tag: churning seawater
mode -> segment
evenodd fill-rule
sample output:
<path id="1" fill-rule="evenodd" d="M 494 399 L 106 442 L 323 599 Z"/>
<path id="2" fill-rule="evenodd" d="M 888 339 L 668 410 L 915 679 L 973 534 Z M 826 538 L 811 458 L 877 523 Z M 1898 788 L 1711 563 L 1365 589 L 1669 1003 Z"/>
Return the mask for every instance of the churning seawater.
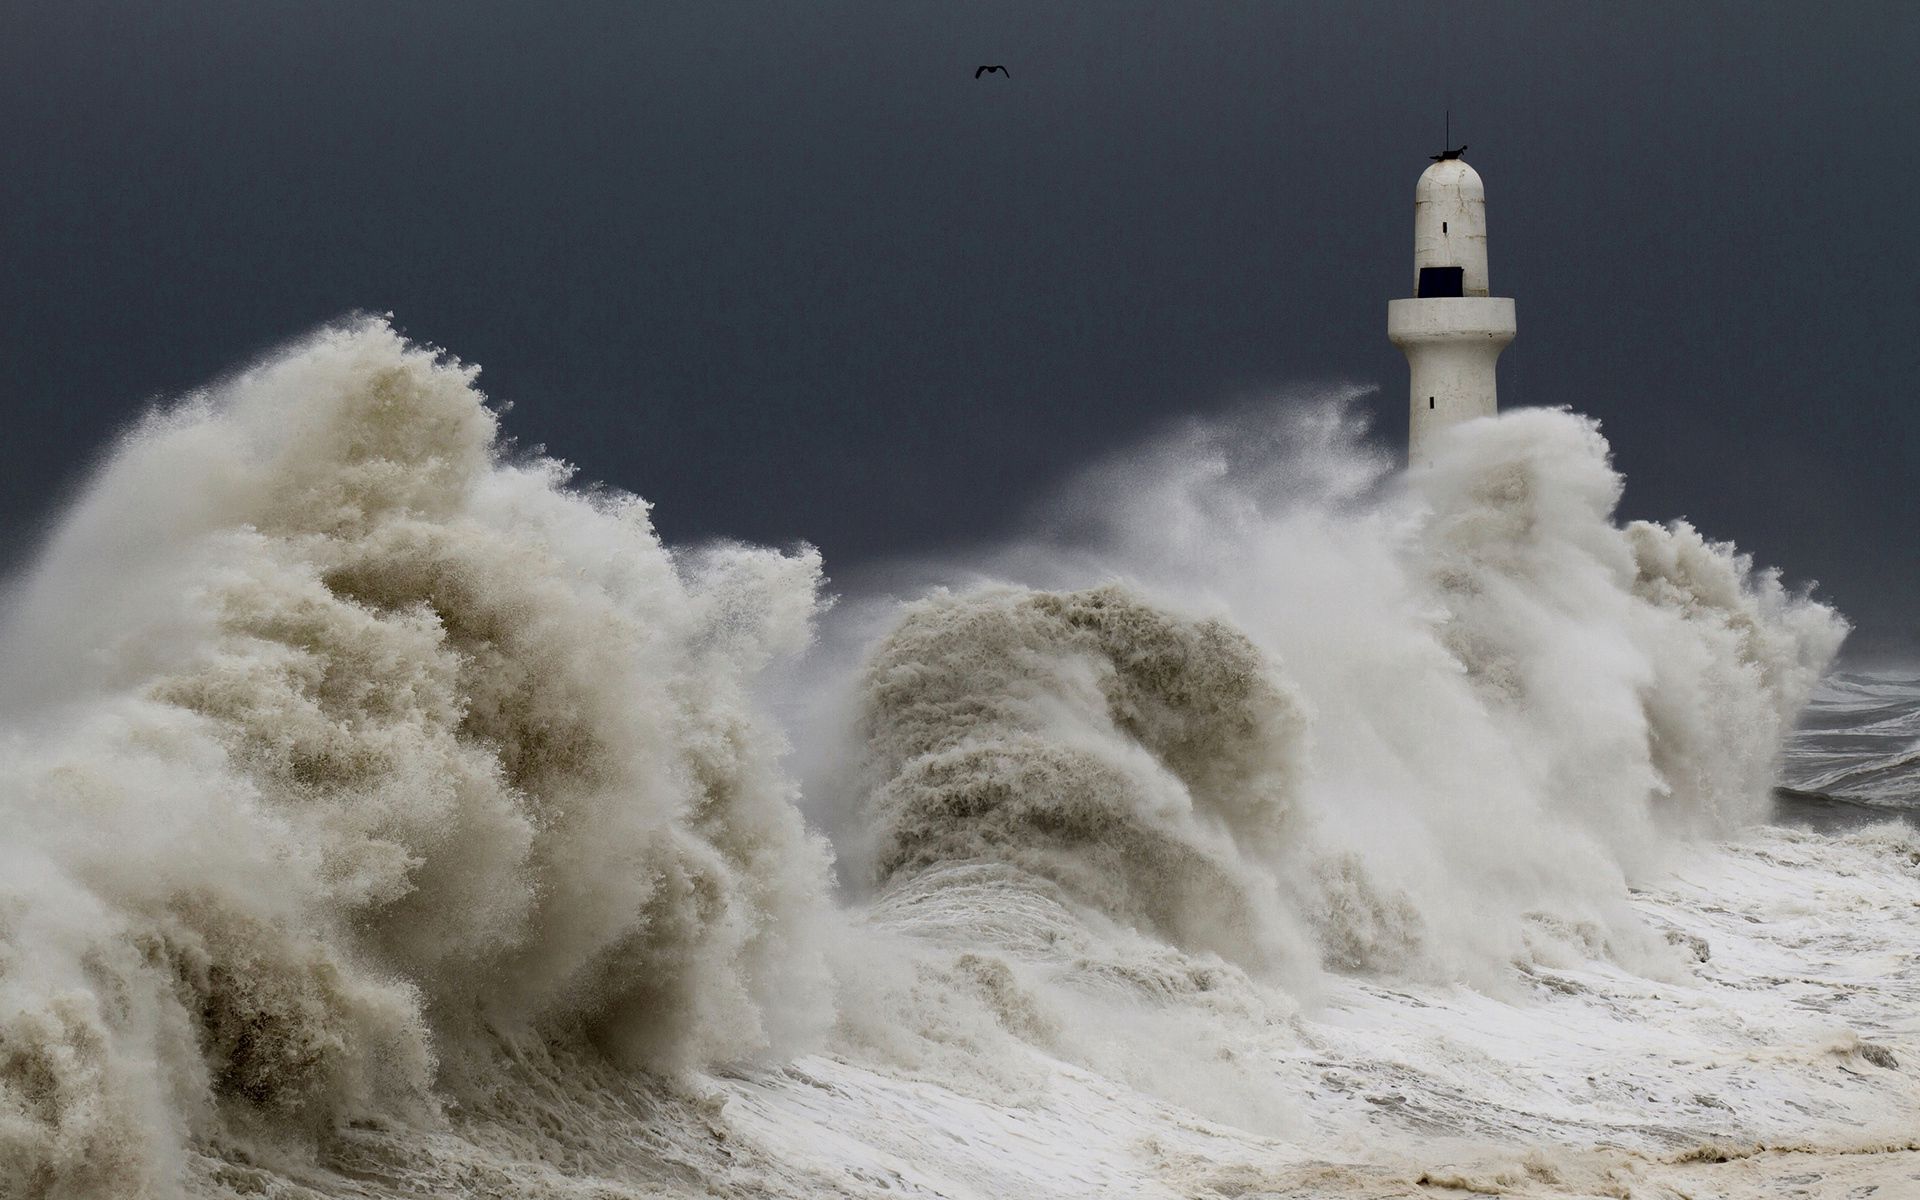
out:
<path id="1" fill-rule="evenodd" d="M 1791 1194 L 1785 1188 L 1874 1188 L 1913 1177 L 1920 836 L 1898 823 L 1769 824 L 1779 769 L 1793 788 L 1890 808 L 1912 803 L 1912 685 L 1827 672 L 1846 627 L 1832 610 L 1687 525 L 1615 521 L 1621 484 L 1596 425 L 1567 411 L 1521 410 L 1452 430 L 1428 472 L 1394 473 L 1338 388 L 1178 426 L 1069 480 L 1016 538 L 829 584 L 814 550 L 663 546 L 639 498 L 574 484 L 560 462 L 509 453 L 469 369 L 361 318 L 319 332 L 129 430 L 10 586 L 0 641 L 0 1196 L 1253 1196 Z"/>

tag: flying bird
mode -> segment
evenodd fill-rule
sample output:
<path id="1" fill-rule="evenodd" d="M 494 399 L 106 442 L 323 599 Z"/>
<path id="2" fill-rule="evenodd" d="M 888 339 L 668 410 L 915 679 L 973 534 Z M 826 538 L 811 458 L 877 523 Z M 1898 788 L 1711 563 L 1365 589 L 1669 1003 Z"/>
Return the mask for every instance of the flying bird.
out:
<path id="1" fill-rule="evenodd" d="M 1004 66 L 1000 65 L 982 65 L 977 68 L 975 75 L 976 80 L 986 73 L 998 72 L 1010 79 L 1010 74 Z"/>
<path id="2" fill-rule="evenodd" d="M 1456 149 L 1443 150 L 1440 154 L 1429 156 L 1431 160 L 1437 162 L 1458 159 L 1469 146 L 1465 144 Z"/>

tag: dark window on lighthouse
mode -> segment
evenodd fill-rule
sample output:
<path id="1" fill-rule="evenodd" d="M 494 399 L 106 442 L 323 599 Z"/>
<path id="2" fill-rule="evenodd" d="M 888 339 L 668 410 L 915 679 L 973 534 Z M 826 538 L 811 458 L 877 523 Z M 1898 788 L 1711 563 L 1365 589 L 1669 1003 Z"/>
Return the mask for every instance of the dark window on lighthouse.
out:
<path id="1" fill-rule="evenodd" d="M 1417 282 L 1417 298 L 1463 297 L 1464 293 L 1463 268 L 1459 266 L 1444 267 L 1424 267 L 1419 270 Z"/>
<path id="2" fill-rule="evenodd" d="M 1430 396 L 1429 400 L 1429 404 L 1430 410 L 1433 410 L 1435 406 L 1435 397 Z"/>

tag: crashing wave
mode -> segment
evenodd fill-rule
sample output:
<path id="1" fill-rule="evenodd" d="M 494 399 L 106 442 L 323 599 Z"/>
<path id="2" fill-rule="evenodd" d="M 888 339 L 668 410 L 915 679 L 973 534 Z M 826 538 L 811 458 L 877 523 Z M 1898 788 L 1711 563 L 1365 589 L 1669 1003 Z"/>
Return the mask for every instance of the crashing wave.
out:
<path id="1" fill-rule="evenodd" d="M 1395 477 L 1340 404 L 1189 425 L 1076 480 L 1034 538 L 964 564 L 984 584 L 931 590 L 896 610 L 859 669 L 801 676 L 813 707 L 850 692 L 851 744 L 811 731 L 806 751 L 844 773 L 811 800 L 874 886 L 837 911 L 827 898 L 828 847 L 804 827 L 780 732 L 759 713 L 765 669 L 808 645 L 821 606 L 819 557 L 732 546 L 669 552 L 633 496 L 574 488 L 562 463 L 509 453 L 467 367 L 407 344 L 381 320 L 332 327 L 137 425 L 106 459 L 7 600 L 0 656 L 0 1180 L 29 1196 L 245 1194 L 297 1177 L 391 1195 L 476 1186 L 508 1194 L 665 1187 L 798 1195 L 818 1181 L 726 1123 L 699 1068 L 769 1061 L 824 1038 L 844 1079 L 889 1073 L 988 1104 L 1072 1085 L 1272 1134 L 1306 1127 L 1274 1070 L 1317 1054 L 1301 1013 L 1336 972 L 1383 1004 L 1402 986 L 1522 994 L 1595 957 L 1676 979 L 1699 965 L 1626 898 L 1676 847 L 1762 816 L 1779 742 L 1846 630 L 1834 613 L 1687 526 L 1615 522 L 1621 484 L 1594 423 L 1563 412 L 1521 411 L 1447 430 L 1430 470 Z M 847 1101 L 793 1066 L 802 1088 Z"/>
<path id="2" fill-rule="evenodd" d="M 804 645 L 816 605 L 818 558 L 731 547 L 682 556 L 662 549 L 637 499 L 571 490 L 562 464 L 507 457 L 469 369 L 407 345 L 380 320 L 326 330 L 204 394 L 149 417 L 123 439 L 16 591 L 3 636 L 11 734 L 0 760 L 0 804 L 10 834 L 0 852 L 0 1174 L 48 1195 L 134 1194 L 178 1177 L 186 1143 L 309 1135 L 356 1117 L 431 1118 L 439 1085 L 486 1079 L 493 1038 L 581 1045 L 646 1070 L 749 1057 L 821 1027 L 829 1005 L 813 924 L 824 907 L 825 848 L 804 831 L 777 761 L 782 741 L 754 713 L 747 686 L 769 657 Z"/>

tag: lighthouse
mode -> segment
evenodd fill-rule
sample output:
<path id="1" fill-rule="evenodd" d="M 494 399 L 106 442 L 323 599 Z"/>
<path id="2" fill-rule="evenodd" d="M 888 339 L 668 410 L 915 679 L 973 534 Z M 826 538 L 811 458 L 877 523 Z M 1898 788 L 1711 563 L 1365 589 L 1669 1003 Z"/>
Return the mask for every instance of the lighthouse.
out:
<path id="1" fill-rule="evenodd" d="M 1430 460 L 1432 439 L 1445 426 L 1497 412 L 1495 361 L 1516 335 L 1514 300 L 1490 295 L 1484 185 L 1479 174 L 1453 151 L 1446 151 L 1422 174 L 1416 187 L 1414 233 L 1415 296 L 1388 302 L 1388 337 L 1406 355 L 1410 370 L 1409 466 L 1423 466 Z"/>

